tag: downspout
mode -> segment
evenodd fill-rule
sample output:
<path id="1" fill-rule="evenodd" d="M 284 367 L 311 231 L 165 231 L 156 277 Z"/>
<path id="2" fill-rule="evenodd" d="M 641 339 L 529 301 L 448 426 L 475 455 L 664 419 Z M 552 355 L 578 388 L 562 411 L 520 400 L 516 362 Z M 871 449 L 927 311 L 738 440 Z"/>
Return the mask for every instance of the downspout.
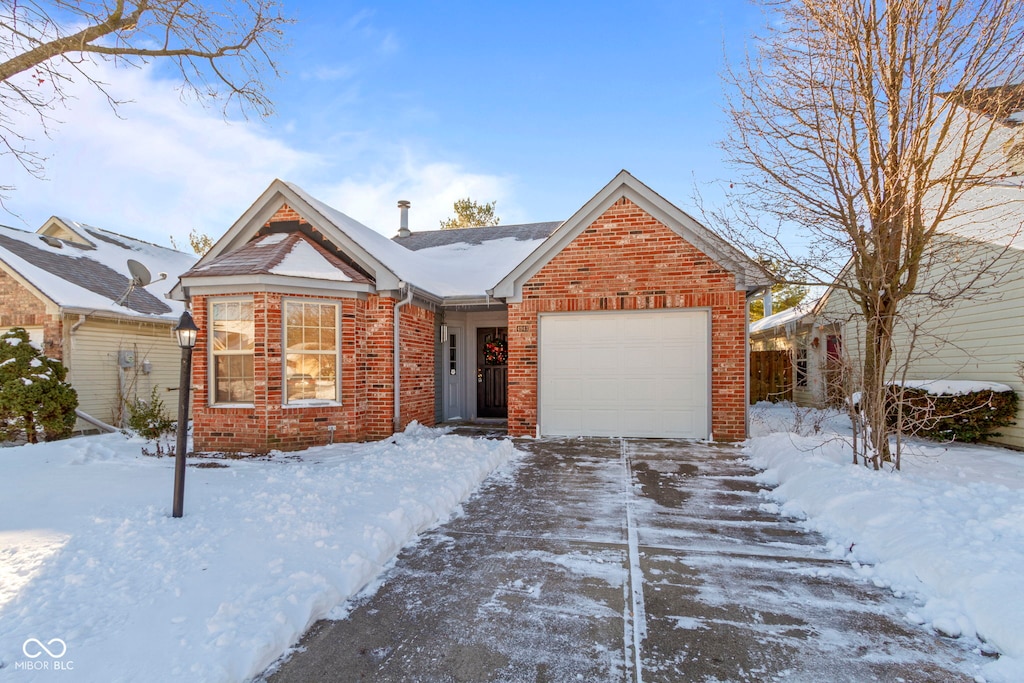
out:
<path id="1" fill-rule="evenodd" d="M 87 320 L 87 314 L 79 314 L 78 321 L 70 327 L 68 335 L 68 343 L 69 347 L 68 351 L 72 351 L 74 347 L 74 337 L 75 333 Z M 70 359 L 66 358 L 61 359 L 66 362 Z"/>
<path id="2" fill-rule="evenodd" d="M 400 367 L 400 309 L 410 303 L 413 297 L 413 286 L 400 282 L 399 286 L 400 292 L 403 287 L 408 286 L 406 297 L 394 305 L 393 339 L 393 373 L 394 415 L 393 419 L 394 431 L 398 432 L 401 427 L 401 412 L 400 389 L 401 374 Z"/>
<path id="3" fill-rule="evenodd" d="M 76 408 L 75 413 L 78 418 L 94 426 L 104 432 L 109 433 L 115 433 L 120 431 L 118 428 L 108 424 Z"/>

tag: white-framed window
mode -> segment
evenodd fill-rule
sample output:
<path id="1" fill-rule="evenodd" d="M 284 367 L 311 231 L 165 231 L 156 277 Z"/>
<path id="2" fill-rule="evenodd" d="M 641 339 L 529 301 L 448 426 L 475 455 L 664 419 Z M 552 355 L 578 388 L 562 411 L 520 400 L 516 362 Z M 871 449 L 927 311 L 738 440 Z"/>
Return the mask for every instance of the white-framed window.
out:
<path id="1" fill-rule="evenodd" d="M 796 350 L 795 369 L 795 384 L 797 388 L 806 388 L 808 385 L 808 351 L 806 347 L 801 347 Z"/>
<path id="2" fill-rule="evenodd" d="M 285 404 L 293 404 L 311 401 L 340 401 L 339 368 L 340 307 L 337 303 L 307 300 L 285 300 L 284 307 L 285 385 L 283 395 Z"/>
<path id="3" fill-rule="evenodd" d="M 210 337 L 212 404 L 254 403 L 254 309 L 252 299 L 233 299 L 229 300 L 211 300 L 209 315 L 211 323 Z"/>

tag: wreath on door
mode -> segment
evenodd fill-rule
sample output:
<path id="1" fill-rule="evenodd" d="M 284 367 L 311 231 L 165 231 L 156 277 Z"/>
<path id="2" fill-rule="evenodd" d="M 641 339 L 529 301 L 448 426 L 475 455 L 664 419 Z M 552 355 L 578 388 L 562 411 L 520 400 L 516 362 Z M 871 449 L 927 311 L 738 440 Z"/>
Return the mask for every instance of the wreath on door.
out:
<path id="1" fill-rule="evenodd" d="M 506 365 L 508 355 L 506 342 L 500 338 L 484 343 L 484 360 L 487 365 Z"/>

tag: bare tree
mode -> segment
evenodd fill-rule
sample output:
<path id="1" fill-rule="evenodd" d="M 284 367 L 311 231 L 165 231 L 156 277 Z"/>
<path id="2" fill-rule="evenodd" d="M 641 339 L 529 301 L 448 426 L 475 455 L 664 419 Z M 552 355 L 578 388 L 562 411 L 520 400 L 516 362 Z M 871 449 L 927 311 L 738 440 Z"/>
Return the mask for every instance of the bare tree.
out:
<path id="1" fill-rule="evenodd" d="M 272 53 L 281 47 L 284 27 L 291 21 L 282 15 L 278 0 L 224 0 L 206 3 L 196 0 L 54 0 L 45 3 L 26 0 L 0 0 L 0 154 L 13 154 L 27 171 L 41 177 L 45 161 L 32 150 L 32 141 L 20 123 L 25 114 L 35 117 L 45 131 L 52 125 L 55 106 L 67 102 L 70 83 L 81 78 L 100 90 L 115 109 L 118 104 L 90 67 L 97 59 L 135 67 L 156 58 L 173 64 L 179 74 L 184 92 L 203 100 L 223 100 L 225 108 L 232 102 L 263 116 L 272 111 L 263 77 L 266 73 L 278 74 Z"/>
<path id="2" fill-rule="evenodd" d="M 1024 69 L 1024 3 L 999 0 L 765 0 L 770 23 L 747 60 L 727 70 L 727 112 L 732 128 L 723 145 L 740 174 L 734 181 L 736 203 L 724 228 L 747 246 L 799 273 L 793 280 L 808 284 L 830 283 L 844 260 L 843 278 L 834 285 L 847 291 L 865 324 L 860 377 L 864 451 L 878 468 L 889 455 L 884 376 L 893 352 L 893 333 L 903 304 L 910 298 L 930 295 L 918 288 L 923 260 L 948 222 L 964 223 L 966 214 L 990 208 L 966 199 L 1005 172 L 1005 145 L 1012 137 L 1005 115 L 1024 108 L 1024 88 L 1016 87 Z M 810 249 L 794 254 L 778 226 L 793 226 Z"/>

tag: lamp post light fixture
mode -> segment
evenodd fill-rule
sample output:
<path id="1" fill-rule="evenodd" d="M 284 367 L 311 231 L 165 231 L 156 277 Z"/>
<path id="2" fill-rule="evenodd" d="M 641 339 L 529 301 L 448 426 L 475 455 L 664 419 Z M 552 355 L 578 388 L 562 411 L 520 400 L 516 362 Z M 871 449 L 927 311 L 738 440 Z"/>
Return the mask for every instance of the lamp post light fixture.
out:
<path id="1" fill-rule="evenodd" d="M 177 334 L 178 343 L 182 350 L 181 371 L 179 383 L 178 412 L 173 507 L 172 517 L 179 518 L 183 516 L 183 505 L 187 442 L 187 427 L 191 386 L 191 371 L 192 351 L 196 343 L 198 328 L 190 314 L 186 311 L 181 316 L 173 331 Z"/>

